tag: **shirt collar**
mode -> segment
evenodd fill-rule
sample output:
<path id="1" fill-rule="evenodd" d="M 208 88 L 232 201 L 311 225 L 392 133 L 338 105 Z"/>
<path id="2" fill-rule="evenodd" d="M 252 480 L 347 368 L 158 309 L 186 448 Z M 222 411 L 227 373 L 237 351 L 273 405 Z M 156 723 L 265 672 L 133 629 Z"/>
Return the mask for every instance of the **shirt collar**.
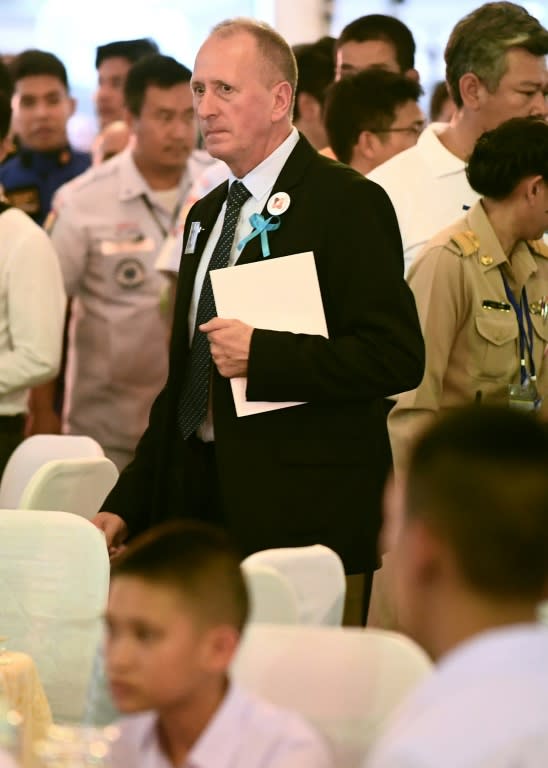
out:
<path id="1" fill-rule="evenodd" d="M 210 768 L 213 764 L 217 768 L 225 768 L 233 764 L 233 756 L 239 747 L 238 736 L 243 720 L 243 714 L 246 704 L 246 697 L 244 692 L 235 684 L 231 682 L 223 700 L 204 730 L 186 757 L 182 768 Z M 157 731 L 157 716 L 152 712 L 147 712 L 140 716 L 143 720 L 136 746 L 138 753 L 142 753 L 143 749 L 152 747 L 155 751 L 162 754 Z"/>
<path id="2" fill-rule="evenodd" d="M 283 167 L 299 140 L 299 135 L 297 130 L 294 126 L 287 138 L 265 159 L 258 165 L 244 176 L 241 180 L 249 191 L 255 200 L 260 201 L 272 188 L 274 182 L 278 177 Z M 237 178 L 230 172 L 229 179 L 229 185 Z"/>
<path id="3" fill-rule="evenodd" d="M 435 177 L 441 177 L 463 172 L 465 168 L 465 162 L 448 150 L 440 140 L 439 136 L 448 125 L 445 123 L 431 123 L 425 129 L 420 136 L 417 143 L 417 147 L 426 162 L 430 167 Z"/>
<path id="4" fill-rule="evenodd" d="M 510 263 L 496 235 L 480 200 L 475 203 L 466 216 L 467 224 L 474 233 L 481 232 L 481 239 L 478 238 L 480 247 L 478 256 L 485 272 L 498 267 L 502 264 L 507 264 L 510 275 L 517 286 L 521 288 L 527 281 L 531 274 L 537 271 L 537 263 L 526 242 L 522 241 L 518 242 L 512 252 L 512 259 Z"/>
<path id="5" fill-rule="evenodd" d="M 143 195 L 151 195 L 153 191 L 139 171 L 135 163 L 133 156 L 132 148 L 128 147 L 117 155 L 111 162 L 118 162 L 119 166 L 119 199 L 123 202 L 137 198 Z M 192 182 L 192 173 L 193 165 L 189 167 L 187 162 L 187 166 L 181 176 L 179 183 L 180 194 L 181 200 L 188 192 Z"/>

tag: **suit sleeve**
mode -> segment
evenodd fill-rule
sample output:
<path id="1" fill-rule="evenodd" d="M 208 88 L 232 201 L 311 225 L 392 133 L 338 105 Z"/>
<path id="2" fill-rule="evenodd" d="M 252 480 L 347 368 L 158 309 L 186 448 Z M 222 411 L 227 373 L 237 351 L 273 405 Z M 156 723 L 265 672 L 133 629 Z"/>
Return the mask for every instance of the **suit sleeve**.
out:
<path id="1" fill-rule="evenodd" d="M 424 346 L 413 296 L 403 277 L 403 260 L 401 240 L 394 209 L 381 187 L 357 177 L 344 195 L 340 195 L 331 214 L 325 242 L 315 254 L 330 338 L 256 329 L 252 337 L 248 370 L 247 398 L 251 400 L 324 402 L 385 397 L 417 386 L 423 374 Z"/>

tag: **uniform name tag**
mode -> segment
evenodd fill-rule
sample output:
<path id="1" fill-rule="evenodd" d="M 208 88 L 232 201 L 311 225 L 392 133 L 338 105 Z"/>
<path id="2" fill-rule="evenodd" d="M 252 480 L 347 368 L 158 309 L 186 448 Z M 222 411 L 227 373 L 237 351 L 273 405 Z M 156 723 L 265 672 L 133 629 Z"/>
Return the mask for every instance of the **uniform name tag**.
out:
<path id="1" fill-rule="evenodd" d="M 190 230 L 184 252 L 186 254 L 193 254 L 195 250 L 197 238 L 201 230 L 202 230 L 201 223 L 195 221 L 190 224 Z"/>
<path id="2" fill-rule="evenodd" d="M 103 255 L 108 256 L 126 254 L 149 253 L 155 250 L 155 244 L 151 237 L 144 237 L 139 239 L 114 241 L 106 240 L 101 241 L 100 246 L 100 250 Z"/>

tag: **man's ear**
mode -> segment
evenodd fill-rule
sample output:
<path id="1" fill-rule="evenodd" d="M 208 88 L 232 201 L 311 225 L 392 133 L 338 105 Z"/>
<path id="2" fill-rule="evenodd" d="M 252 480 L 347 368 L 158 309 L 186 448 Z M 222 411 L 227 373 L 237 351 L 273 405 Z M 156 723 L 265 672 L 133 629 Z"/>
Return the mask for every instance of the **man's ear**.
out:
<path id="1" fill-rule="evenodd" d="M 414 68 L 409 68 L 404 74 L 404 76 L 416 82 L 420 82 L 420 77 L 418 71 Z"/>
<path id="2" fill-rule="evenodd" d="M 526 199 L 529 205 L 534 205 L 537 201 L 540 194 L 544 192 L 544 178 L 540 175 L 536 175 L 523 180 L 523 188 Z"/>
<path id="3" fill-rule="evenodd" d="M 272 92 L 274 99 L 272 113 L 272 122 L 278 122 L 286 118 L 290 111 L 293 94 L 293 90 L 289 82 L 285 81 L 281 81 L 273 86 Z"/>
<path id="4" fill-rule="evenodd" d="M 77 107 L 77 99 L 69 96 L 68 98 L 69 108 L 69 114 L 70 116 L 74 115 L 75 112 Z"/>
<path id="5" fill-rule="evenodd" d="M 471 72 L 467 72 L 459 79 L 459 89 L 463 105 L 476 112 L 482 106 L 487 90 L 485 86 L 475 73 Z"/>
<path id="6" fill-rule="evenodd" d="M 204 639 L 202 661 L 204 668 L 211 672 L 222 672 L 227 670 L 237 650 L 240 638 L 240 634 L 234 626 L 227 624 L 221 624 L 208 629 Z"/>
<path id="7" fill-rule="evenodd" d="M 377 155 L 380 140 L 376 134 L 367 130 L 362 130 L 359 135 L 354 149 L 369 160 L 374 161 Z"/>

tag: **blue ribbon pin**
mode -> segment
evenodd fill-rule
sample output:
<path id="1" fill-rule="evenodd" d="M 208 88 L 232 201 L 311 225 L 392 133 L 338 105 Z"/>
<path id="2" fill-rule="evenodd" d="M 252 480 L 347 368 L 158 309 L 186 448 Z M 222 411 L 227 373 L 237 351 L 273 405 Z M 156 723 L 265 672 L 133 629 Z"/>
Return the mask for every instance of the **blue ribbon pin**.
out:
<path id="1" fill-rule="evenodd" d="M 249 221 L 253 228 L 252 232 L 240 241 L 237 245 L 237 249 L 241 251 L 248 242 L 258 235 L 260 236 L 263 259 L 270 256 L 270 249 L 268 239 L 268 232 L 277 230 L 280 226 L 280 219 L 276 216 L 272 216 L 266 219 L 260 214 L 255 213 L 250 216 Z"/>

